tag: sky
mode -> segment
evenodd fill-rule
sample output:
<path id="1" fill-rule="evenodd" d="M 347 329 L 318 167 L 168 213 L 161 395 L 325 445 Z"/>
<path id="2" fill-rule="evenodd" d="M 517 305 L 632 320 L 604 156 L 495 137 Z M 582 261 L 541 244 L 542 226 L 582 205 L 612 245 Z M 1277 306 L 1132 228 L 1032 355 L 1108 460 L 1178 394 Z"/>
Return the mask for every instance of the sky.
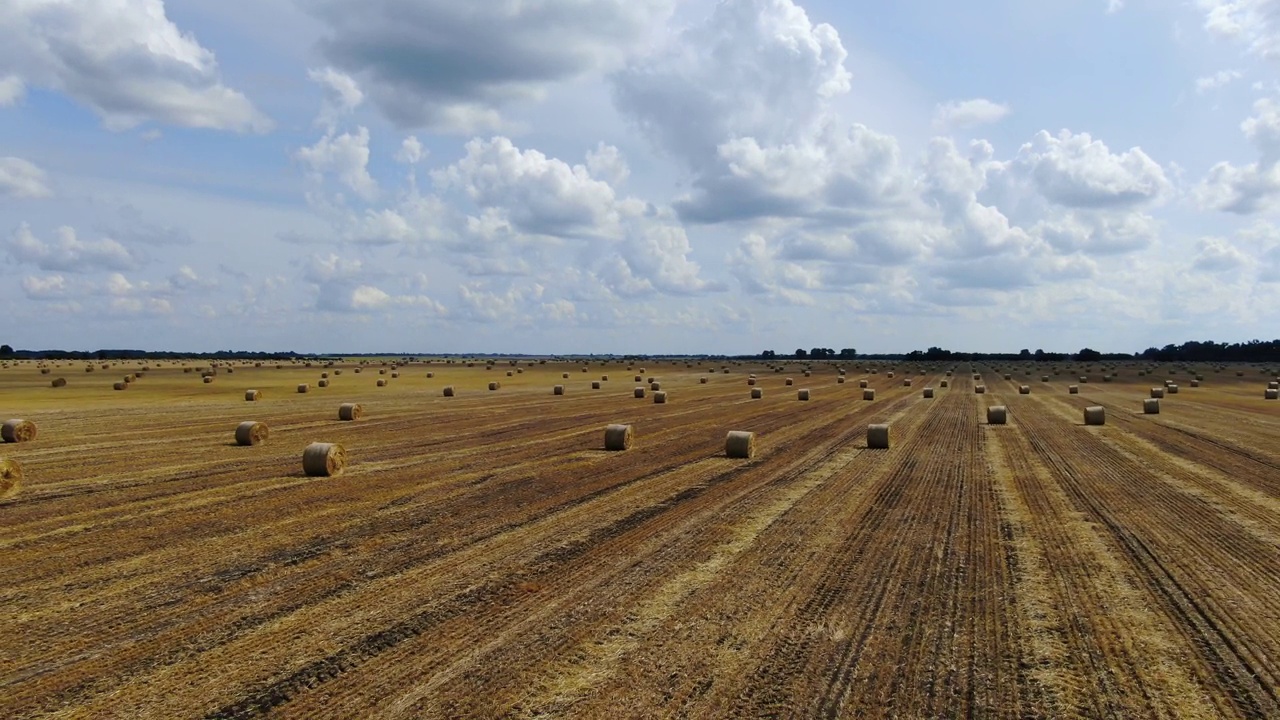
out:
<path id="1" fill-rule="evenodd" d="M 0 341 L 20 349 L 445 353 L 752 353 L 824 346 L 887 354 L 937 346 L 958 351 L 1132 352 L 1187 340 L 1273 339 L 1280 324 L 1280 0 L 897 0 L 891 3 L 789 0 L 4 0 L 0 16 Z"/>

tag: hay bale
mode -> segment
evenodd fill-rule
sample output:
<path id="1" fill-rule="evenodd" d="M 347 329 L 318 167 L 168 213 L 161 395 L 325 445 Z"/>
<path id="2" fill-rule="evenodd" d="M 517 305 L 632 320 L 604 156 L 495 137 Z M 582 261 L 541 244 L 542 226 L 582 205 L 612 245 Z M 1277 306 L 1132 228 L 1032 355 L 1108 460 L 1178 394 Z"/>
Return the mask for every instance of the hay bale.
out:
<path id="1" fill-rule="evenodd" d="M 425 376 L 429 379 L 433 379 L 434 377 L 434 372 L 429 372 Z"/>
<path id="2" fill-rule="evenodd" d="M 122 382 L 116 382 L 112 384 L 113 390 L 120 391 L 126 390 L 129 386 L 129 384 Z"/>
<path id="3" fill-rule="evenodd" d="M 1169 394 L 1177 394 L 1179 391 L 1179 386 L 1175 384 L 1169 384 L 1166 389 Z"/>
<path id="4" fill-rule="evenodd" d="M 387 370 L 384 368 L 385 369 L 380 369 L 379 372 L 380 375 L 384 375 L 387 374 Z"/>
<path id="5" fill-rule="evenodd" d="M 238 446 L 255 446 L 261 444 L 267 440 L 269 436 L 269 431 L 268 426 L 263 423 L 254 421 L 243 421 L 237 427 L 235 433 L 235 440 Z"/>
<path id="6" fill-rule="evenodd" d="M 309 385 L 305 383 L 297 385 L 297 393 L 305 393 L 309 392 Z"/>
<path id="7" fill-rule="evenodd" d="M 1280 382 L 1274 381 L 1269 381 L 1266 389 L 1280 389 Z"/>
<path id="8" fill-rule="evenodd" d="M 603 382 L 607 382 L 609 379 L 609 375 L 602 375 L 600 379 L 602 383 Z"/>
<path id="9" fill-rule="evenodd" d="M 320 377 L 323 379 L 329 377 L 329 373 L 327 372 L 322 372 Z"/>
<path id="10" fill-rule="evenodd" d="M 646 395 L 646 389 L 642 386 L 637 386 L 634 391 L 634 398 L 644 398 Z"/>
<path id="11" fill-rule="evenodd" d="M 1264 392 L 1264 399 L 1269 400 L 1273 400 L 1280 399 L 1280 390 L 1276 389 L 1266 389 Z"/>
<path id="12" fill-rule="evenodd" d="M 387 385 L 387 380 L 379 378 L 376 382 L 376 386 L 379 387 L 386 387 Z"/>
<path id="13" fill-rule="evenodd" d="M 500 383 L 496 381 L 493 381 L 488 384 L 488 389 L 491 391 L 497 391 L 500 387 Z"/>
<path id="14" fill-rule="evenodd" d="M 870 449 L 889 449 L 890 445 L 890 424 L 869 424 L 867 430 L 867 447 Z"/>
<path id="15" fill-rule="evenodd" d="M 66 379 L 60 377 L 52 380 L 51 383 L 51 387 L 55 388 L 66 387 L 67 383 Z"/>
<path id="16" fill-rule="evenodd" d="M 911 387 L 913 382 L 912 379 L 904 379 L 902 383 L 903 387 Z"/>
<path id="17" fill-rule="evenodd" d="M 213 382 L 214 378 L 215 377 L 207 375 L 202 378 L 202 382 L 205 384 L 210 384 Z"/>
<path id="18" fill-rule="evenodd" d="M 709 380 L 706 376 L 702 376 L 699 380 L 700 384 L 708 384 Z"/>
<path id="19" fill-rule="evenodd" d="M 565 385 L 554 385 L 553 388 L 553 395 L 560 396 L 565 394 Z"/>
<path id="20" fill-rule="evenodd" d="M 667 400 L 667 393 L 664 391 L 658 391 L 653 393 L 653 400 L 655 404 L 665 404 Z"/>
<path id="21" fill-rule="evenodd" d="M 1165 395 L 1165 388 L 1161 387 L 1152 387 L 1149 394 L 1150 398 L 1154 399 L 1163 398 Z"/>
<path id="22" fill-rule="evenodd" d="M 987 408 L 987 423 L 990 425 L 1003 425 L 1007 423 L 1007 407 L 1002 405 L 994 405 Z"/>
<path id="23" fill-rule="evenodd" d="M 1011 381 L 1012 379 L 1012 375 L 1010 374 L 1004 374 L 1002 378 L 1006 381 Z"/>
<path id="24" fill-rule="evenodd" d="M 304 449 L 303 458 L 303 470 L 306 475 L 316 477 L 326 477 L 335 476 L 341 473 L 345 467 L 346 459 L 345 449 L 339 444 L 313 442 Z"/>
<path id="25" fill-rule="evenodd" d="M 840 384 L 844 384 L 846 381 L 846 377 L 843 375 L 839 375 L 837 378 L 837 383 Z"/>
<path id="26" fill-rule="evenodd" d="M 934 389 L 931 387 L 925 387 L 922 392 L 922 397 L 926 399 L 930 399 L 934 398 Z"/>
<path id="27" fill-rule="evenodd" d="M 650 378 L 650 385 L 649 389 L 653 391 L 657 391 L 661 390 L 661 386 L 660 382 L 654 381 Z"/>
<path id="28" fill-rule="evenodd" d="M 940 387 L 944 389 L 945 389 L 949 387 L 949 381 L 944 379 L 940 383 Z"/>
<path id="29" fill-rule="evenodd" d="M 260 391 L 255 389 L 250 389 L 245 391 L 245 400 L 251 402 L 256 401 L 260 399 L 261 395 Z"/>
<path id="30" fill-rule="evenodd" d="M 868 380 L 863 379 L 859 381 L 859 387 L 863 389 L 864 389 L 868 388 L 869 384 Z"/>
<path id="31" fill-rule="evenodd" d="M 639 383 L 639 382 L 643 382 L 643 377 L 640 375 L 635 375 L 633 379 L 633 381 Z"/>
<path id="32" fill-rule="evenodd" d="M 784 380 L 786 386 L 792 386 L 794 383 L 794 379 L 789 377 Z"/>
<path id="33" fill-rule="evenodd" d="M 985 385 L 980 384 L 975 386 L 975 394 L 985 394 L 986 390 Z"/>
<path id="34" fill-rule="evenodd" d="M 336 369 L 332 372 L 335 377 L 341 375 L 343 371 L 340 369 Z"/>
<path id="35" fill-rule="evenodd" d="M 28 442 L 34 440 L 37 435 L 37 426 L 31 421 L 20 419 L 12 419 L 5 422 L 0 427 L 0 438 L 6 443 L 11 443 Z"/>
<path id="36" fill-rule="evenodd" d="M 447 386 L 443 388 L 443 397 L 455 397 L 455 391 L 453 386 Z"/>
<path id="37" fill-rule="evenodd" d="M 592 389 L 597 390 L 601 389 L 602 386 L 600 381 L 592 381 L 591 385 Z"/>
<path id="38" fill-rule="evenodd" d="M 1089 406 L 1084 409 L 1084 420 L 1086 425 L 1105 425 L 1105 409 L 1101 406 Z"/>
<path id="39" fill-rule="evenodd" d="M 863 394 L 863 401 L 873 401 L 875 398 L 875 389 L 864 389 Z"/>
<path id="40" fill-rule="evenodd" d="M 810 389 L 800 389 L 797 393 L 797 399 L 801 401 L 808 401 L 810 398 Z"/>
<path id="41" fill-rule="evenodd" d="M 1160 410 L 1160 400 L 1155 398 L 1149 398 L 1143 400 L 1143 408 L 1144 414 L 1159 414 Z"/>
<path id="42" fill-rule="evenodd" d="M 1068 390 L 1070 394 L 1079 394 L 1079 386 L 1074 384 L 1069 386 Z"/>
<path id="43" fill-rule="evenodd" d="M 1049 376 L 1045 375 L 1041 377 L 1041 382 L 1046 383 L 1050 381 L 1050 380 Z"/>
<path id="44" fill-rule="evenodd" d="M 751 395 L 750 395 L 752 399 L 763 399 L 763 388 L 756 387 L 751 389 Z"/>
<path id="45" fill-rule="evenodd" d="M 1085 376 L 1080 376 L 1077 381 L 1081 384 L 1087 384 L 1088 380 L 1089 379 Z"/>
<path id="46" fill-rule="evenodd" d="M 730 431 L 726 436 L 725 451 L 727 457 L 738 459 L 750 459 L 754 456 L 756 436 L 754 432 L 742 431 Z"/>
<path id="47" fill-rule="evenodd" d="M 0 457 L 0 499 L 6 499 L 19 493 L 22 489 L 23 477 L 22 465 L 16 460 Z"/>
<path id="48" fill-rule="evenodd" d="M 748 386 L 755 386 L 757 382 L 757 380 L 754 376 L 747 378 L 747 382 Z"/>
<path id="49" fill-rule="evenodd" d="M 363 415 L 363 409 L 361 405 L 357 403 L 344 403 L 339 406 L 338 415 L 340 421 L 358 421 Z"/>
<path id="50" fill-rule="evenodd" d="M 320 388 L 325 388 L 329 387 L 330 381 L 327 379 L 322 379 L 317 382 L 317 386 Z M 384 382 L 383 380 L 378 382 Z"/>
<path id="51" fill-rule="evenodd" d="M 40 374 L 45 375 L 47 375 L 51 373 L 51 369 L 49 368 L 41 368 L 40 370 Z"/>
<path id="52" fill-rule="evenodd" d="M 1196 388 L 1200 387 L 1200 381 L 1196 380 L 1192 380 L 1190 384 L 1191 387 Z"/>
<path id="53" fill-rule="evenodd" d="M 630 449 L 633 442 L 634 434 L 632 425 L 616 424 L 609 424 L 605 430 L 605 449 L 611 451 L 624 451 Z"/>
<path id="54" fill-rule="evenodd" d="M 1032 392 L 1030 386 L 1026 385 L 1020 385 L 1019 390 L 1019 394 L 1028 395 Z"/>

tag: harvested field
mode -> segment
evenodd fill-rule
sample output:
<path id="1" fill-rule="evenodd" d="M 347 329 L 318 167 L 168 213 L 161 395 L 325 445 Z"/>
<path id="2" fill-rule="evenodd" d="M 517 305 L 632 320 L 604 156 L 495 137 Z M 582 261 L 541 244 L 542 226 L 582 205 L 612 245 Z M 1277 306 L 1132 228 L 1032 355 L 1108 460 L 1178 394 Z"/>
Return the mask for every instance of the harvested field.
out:
<path id="1" fill-rule="evenodd" d="M 813 362 L 814 398 L 799 403 L 780 371 L 761 365 L 691 367 L 650 360 L 642 370 L 674 398 L 667 404 L 637 401 L 630 383 L 590 385 L 603 374 L 632 375 L 622 363 L 525 365 L 492 393 L 484 365 L 399 363 L 399 379 L 382 389 L 357 374 L 332 374 L 329 388 L 295 391 L 315 374 L 302 365 L 236 366 L 234 374 L 207 385 L 168 361 L 120 394 L 95 374 L 55 390 L 33 363 L 0 370 L 1 411 L 39 425 L 32 441 L 0 446 L 23 469 L 22 489 L 0 501 L 6 631 L 0 639 L 0 715 L 6 718 L 721 717 L 1275 718 L 1280 709 L 1280 404 L 1262 399 L 1267 377 L 1230 368 L 1161 401 L 1159 415 L 1142 413 L 1152 382 L 1122 364 L 1113 380 L 1066 388 L 1087 370 L 1064 366 L 1041 393 L 1019 392 L 1051 368 L 847 363 L 848 384 L 838 384 L 836 366 Z M 342 445 L 346 468 L 336 477 L 307 477 L 299 459 L 312 441 Z M 230 435 L 247 409 L 272 432 L 263 444 L 239 447 Z M 728 430 L 757 433 L 753 460 L 725 457 Z M 606 452 L 601 428 L 631 424 L 635 437 L 627 452 Z M 892 449 L 867 450 L 868 424 L 892 423 Z M 361 404 L 366 419 L 344 423 L 334 411 L 339 401 Z M 889 374 L 890 367 L 937 390 L 931 401 Z M 1086 406 L 1106 407 L 1106 426 L 1084 425 Z M 1008 425 L 987 424 L 987 407 L 1007 406 Z M 752 401 L 743 384 L 752 371 L 764 396 Z M 261 399 L 246 406 L 246 388 L 260 389 Z M 877 393 L 868 403 L 855 378 Z"/>

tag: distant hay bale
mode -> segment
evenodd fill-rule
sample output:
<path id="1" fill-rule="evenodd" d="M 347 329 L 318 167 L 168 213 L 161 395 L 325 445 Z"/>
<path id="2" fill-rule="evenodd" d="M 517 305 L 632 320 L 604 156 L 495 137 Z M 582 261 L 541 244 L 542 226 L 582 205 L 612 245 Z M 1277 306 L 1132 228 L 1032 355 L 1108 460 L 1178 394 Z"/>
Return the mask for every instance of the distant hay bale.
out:
<path id="1" fill-rule="evenodd" d="M 875 389 L 864 389 L 863 394 L 863 401 L 873 401 L 875 398 Z"/>
<path id="2" fill-rule="evenodd" d="M 601 389 L 602 386 L 600 381 L 592 381 L 591 385 L 592 389 L 597 390 Z"/>
<path id="3" fill-rule="evenodd" d="M 261 398 L 261 394 L 259 390 L 255 389 L 250 389 L 245 391 L 245 400 L 250 402 L 259 400 Z"/>
<path id="4" fill-rule="evenodd" d="M 840 384 L 844 384 L 846 381 L 846 377 L 843 375 L 839 375 L 837 378 L 837 383 Z"/>
<path id="5" fill-rule="evenodd" d="M 384 375 L 387 374 L 387 371 L 384 367 L 383 369 L 379 369 L 379 373 L 380 375 Z"/>
<path id="6" fill-rule="evenodd" d="M 1041 382 L 1046 383 L 1050 381 L 1050 380 L 1049 376 L 1045 375 L 1041 377 Z"/>
<path id="7" fill-rule="evenodd" d="M 657 382 L 656 378 L 651 376 L 646 378 L 645 382 L 651 384 Z"/>
<path id="8" fill-rule="evenodd" d="M 434 377 L 434 372 L 428 372 L 426 376 L 429 379 L 433 379 Z"/>
<path id="9" fill-rule="evenodd" d="M 1007 423 L 1007 407 L 1002 405 L 994 405 L 987 408 L 987 423 L 990 425 L 1003 425 Z"/>
<path id="10" fill-rule="evenodd" d="M 194 370 L 193 369 L 189 367 L 184 367 L 183 370 L 184 373 L 190 373 Z"/>
<path id="11" fill-rule="evenodd" d="M 204 376 L 201 381 L 205 384 L 211 384 L 214 380 L 213 376 Z"/>
<path id="12" fill-rule="evenodd" d="M 1177 394 L 1179 391 L 1179 386 L 1176 384 L 1169 384 L 1166 389 L 1169 394 Z"/>
<path id="13" fill-rule="evenodd" d="M 864 389 L 868 387 L 869 385 L 869 381 L 864 379 L 859 381 L 859 387 Z M 789 381 L 788 384 L 792 384 Z"/>
<path id="14" fill-rule="evenodd" d="M 930 399 L 934 398 L 934 388 L 930 387 L 924 387 L 922 393 L 922 397 L 926 399 Z"/>
<path id="15" fill-rule="evenodd" d="M 255 446 L 261 444 L 267 440 L 269 436 L 269 431 L 268 426 L 263 423 L 254 421 L 243 421 L 237 427 L 235 433 L 235 440 L 238 446 Z"/>
<path id="16" fill-rule="evenodd" d="M 1161 387 L 1152 387 L 1150 390 L 1150 398 L 1154 399 L 1163 398 L 1165 395 L 1165 388 Z"/>
<path id="17" fill-rule="evenodd" d="M 11 443 L 28 442 L 34 440 L 37 435 L 37 426 L 31 421 L 20 419 L 12 419 L 5 422 L 0 427 L 0 438 L 6 443 Z"/>
<path id="18" fill-rule="evenodd" d="M 1200 387 L 1200 381 L 1198 380 L 1193 380 L 1189 383 L 1192 388 L 1196 388 Z"/>
<path id="19" fill-rule="evenodd" d="M 1280 389 L 1280 382 L 1274 381 L 1269 381 L 1266 389 Z"/>
<path id="20" fill-rule="evenodd" d="M 727 457 L 737 459 L 750 459 L 754 456 L 756 436 L 754 432 L 742 431 L 730 431 L 726 436 L 725 451 Z"/>
<path id="21" fill-rule="evenodd" d="M 338 415 L 339 420 L 344 421 L 356 421 L 363 417 L 363 409 L 361 405 L 357 403 L 344 403 L 339 406 Z"/>
<path id="22" fill-rule="evenodd" d="M 634 398 L 644 398 L 646 395 L 646 389 L 642 386 L 637 386 L 634 391 Z"/>
<path id="23" fill-rule="evenodd" d="M 1264 399 L 1269 400 L 1273 400 L 1280 399 L 1280 390 L 1276 389 L 1266 389 L 1264 392 Z"/>
<path id="24" fill-rule="evenodd" d="M 650 385 L 649 389 L 653 391 L 661 391 L 661 383 L 650 379 Z"/>
<path id="25" fill-rule="evenodd" d="M 887 378 L 891 379 L 895 377 L 895 373 L 893 371 L 889 371 L 886 375 Z"/>
<path id="26" fill-rule="evenodd" d="M 317 382 L 317 386 L 320 388 L 325 388 L 329 387 L 330 381 L 327 379 L 322 379 Z M 378 381 L 381 382 L 386 382 L 384 381 Z"/>
<path id="27" fill-rule="evenodd" d="M 60 377 L 52 380 L 51 383 L 51 387 L 55 388 L 66 387 L 67 383 L 66 379 Z"/>
<path id="28" fill-rule="evenodd" d="M 305 393 L 309 392 L 309 385 L 305 383 L 297 385 L 297 393 Z"/>
<path id="29" fill-rule="evenodd" d="M 797 393 L 797 399 L 801 401 L 808 401 L 810 398 L 810 389 L 800 389 Z"/>
<path id="30" fill-rule="evenodd" d="M 1012 375 L 1010 374 L 1003 374 L 1003 379 L 1007 381 L 1011 381 L 1012 379 Z"/>
<path id="31" fill-rule="evenodd" d="M 794 383 L 794 379 L 789 377 L 784 380 L 786 386 L 792 386 Z"/>
<path id="32" fill-rule="evenodd" d="M 129 384 L 122 382 L 116 382 L 112 384 L 113 390 L 120 391 L 126 390 L 129 386 Z"/>
<path id="33" fill-rule="evenodd" d="M 763 388 L 756 387 L 751 389 L 751 393 L 750 395 L 752 399 L 763 399 Z"/>
<path id="34" fill-rule="evenodd" d="M 699 380 L 700 384 L 708 384 L 709 380 L 706 376 L 702 376 Z"/>
<path id="35" fill-rule="evenodd" d="M 604 438 L 605 449 L 611 451 L 624 451 L 630 449 L 633 442 L 634 434 L 632 426 L 623 424 L 609 424 L 605 430 L 605 440 Z"/>
<path id="36" fill-rule="evenodd" d="M 553 388 L 553 395 L 561 396 L 565 394 L 565 385 L 554 385 Z"/>
<path id="37" fill-rule="evenodd" d="M 514 372 L 512 371 L 506 371 L 506 376 L 509 377 L 514 377 Z M 398 373 L 394 373 L 393 372 L 392 377 L 398 377 Z"/>
<path id="38" fill-rule="evenodd" d="M 635 375 L 633 379 L 633 381 L 639 383 L 639 382 L 643 382 L 643 377 L 640 375 Z M 567 373 L 566 376 L 567 378 Z"/>
<path id="39" fill-rule="evenodd" d="M 1085 376 L 1080 376 L 1077 381 L 1081 384 L 1087 384 L 1088 380 L 1089 379 Z"/>
<path id="40" fill-rule="evenodd" d="M 600 379 L 601 382 L 606 382 L 610 379 L 608 375 L 602 375 Z"/>
<path id="41" fill-rule="evenodd" d="M 907 378 L 909 379 L 904 379 L 902 383 L 903 387 L 911 387 L 913 383 L 912 379 Z"/>
<path id="42" fill-rule="evenodd" d="M 1079 394 L 1079 389 L 1078 385 L 1073 384 L 1068 387 L 1069 394 Z"/>
<path id="43" fill-rule="evenodd" d="M 748 377 L 747 382 L 748 386 L 755 386 L 758 380 L 754 377 Z"/>
<path id="44" fill-rule="evenodd" d="M 1160 400 L 1155 398 L 1149 398 L 1143 400 L 1143 408 L 1144 414 L 1159 414 L 1160 410 Z"/>
<path id="45" fill-rule="evenodd" d="M 665 404 L 667 400 L 667 393 L 664 391 L 657 391 L 653 393 L 653 400 L 655 404 Z"/>
<path id="46" fill-rule="evenodd" d="M 323 379 L 329 377 L 329 373 L 327 372 L 322 372 L 320 377 Z"/>
<path id="47" fill-rule="evenodd" d="M 50 374 L 52 369 L 48 368 L 41 368 L 40 373 L 44 375 Z"/>
<path id="48" fill-rule="evenodd" d="M 356 374 L 360 374 L 362 371 L 362 369 L 358 367 L 356 368 L 354 368 L 353 371 Z"/>
<path id="49" fill-rule="evenodd" d="M 870 449 L 889 449 L 890 445 L 890 424 L 869 424 L 867 430 L 867 447 Z"/>
<path id="50" fill-rule="evenodd" d="M 804 370 L 803 375 L 805 377 L 811 377 L 812 373 L 808 370 Z"/>
<path id="51" fill-rule="evenodd" d="M 16 460 L 0 457 L 0 499 L 6 499 L 12 497 L 21 491 L 23 482 L 23 470 L 21 464 Z"/>
<path id="52" fill-rule="evenodd" d="M 1105 409 L 1101 406 L 1089 406 L 1084 409 L 1084 420 L 1086 425 L 1105 425 Z"/>
<path id="53" fill-rule="evenodd" d="M 1026 385 L 1019 385 L 1019 394 L 1026 395 L 1030 394 L 1031 390 L 1030 386 Z"/>
<path id="54" fill-rule="evenodd" d="M 491 391 L 497 391 L 500 387 L 500 383 L 496 381 L 493 381 L 488 384 L 488 389 Z"/>
<path id="55" fill-rule="evenodd" d="M 940 387 L 944 389 L 948 388 L 949 386 L 949 381 L 944 379 L 944 380 L 940 381 Z"/>
<path id="56" fill-rule="evenodd" d="M 346 461 L 346 451 L 340 444 L 315 442 L 305 447 L 303 455 L 303 470 L 306 475 L 316 477 L 325 477 L 336 476 L 343 471 Z"/>
<path id="57" fill-rule="evenodd" d="M 442 391 L 444 397 L 455 397 L 455 390 L 453 386 L 445 386 Z"/>
<path id="58" fill-rule="evenodd" d="M 379 378 L 376 382 L 376 386 L 379 387 L 386 387 L 387 385 L 387 380 Z"/>
<path id="59" fill-rule="evenodd" d="M 980 384 L 975 386 L 975 394 L 985 394 L 986 390 L 985 385 Z"/>

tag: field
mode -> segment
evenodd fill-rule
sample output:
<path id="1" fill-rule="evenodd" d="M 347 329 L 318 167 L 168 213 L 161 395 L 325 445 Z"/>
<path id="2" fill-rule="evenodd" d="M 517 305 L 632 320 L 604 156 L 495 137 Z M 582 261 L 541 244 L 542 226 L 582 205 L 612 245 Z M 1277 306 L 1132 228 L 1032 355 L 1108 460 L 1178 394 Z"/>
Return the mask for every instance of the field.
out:
<path id="1" fill-rule="evenodd" d="M 0 503 L 0 716 L 7 718 L 725 717 L 1280 718 L 1280 402 L 1262 399 L 1268 377 L 1257 367 L 1204 368 L 1201 388 L 1181 366 L 1163 365 L 1144 378 L 1129 364 L 1109 383 L 1099 366 L 1069 395 L 1083 368 L 979 368 L 987 391 L 976 395 L 969 364 L 927 366 L 847 364 L 847 383 L 829 366 L 769 368 L 649 362 L 630 371 L 624 363 L 497 366 L 434 363 L 389 367 L 236 366 L 208 383 L 174 363 L 156 364 L 122 392 L 110 387 L 137 363 L 94 369 L 65 363 L 45 376 L 31 363 L 0 370 L 0 415 L 35 421 L 36 440 L 0 445 L 26 471 L 23 489 Z M 329 478 L 303 475 L 301 452 L 310 441 L 341 442 L 349 454 L 345 473 Z M 725 434 L 732 429 L 758 433 L 753 460 L 725 458 Z M 603 428 L 618 421 L 635 426 L 635 445 L 624 453 L 603 450 Z M 232 433 L 242 419 L 265 422 L 272 434 L 262 446 L 236 447 Z M 1142 399 L 1166 378 L 1180 384 L 1155 415 L 1143 415 Z M 660 380 L 669 402 L 633 398 L 637 373 Z M 868 423 L 891 423 L 891 449 L 866 448 Z M 1105 426 L 1085 426 L 1082 408 L 1105 406 Z M 341 402 L 362 403 L 364 419 L 340 422 Z M 1008 425 L 987 425 L 988 405 L 1008 406 Z M 751 400 L 747 373 L 756 372 L 765 397 Z M 859 379 L 877 392 L 864 402 Z"/>

